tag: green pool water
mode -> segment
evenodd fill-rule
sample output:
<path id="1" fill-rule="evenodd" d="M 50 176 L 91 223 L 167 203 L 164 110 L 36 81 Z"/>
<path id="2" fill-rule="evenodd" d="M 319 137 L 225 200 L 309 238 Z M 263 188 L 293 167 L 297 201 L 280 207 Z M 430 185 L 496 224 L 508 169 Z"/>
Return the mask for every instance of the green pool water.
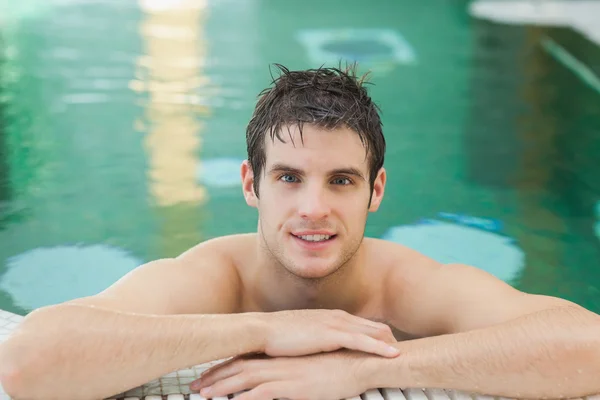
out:
<path id="1" fill-rule="evenodd" d="M 600 92 L 592 82 L 600 72 L 600 49 L 585 36 L 566 27 L 497 24 L 469 16 L 467 1 L 411 1 L 307 0 L 300 2 L 270 0 L 144 1 L 136 2 L 51 0 L 19 7 L 0 0 L 0 210 L 0 309 L 24 314 L 35 308 L 98 292 L 138 265 L 157 258 L 175 256 L 195 244 L 216 236 L 256 230 L 256 210 L 246 206 L 239 185 L 239 164 L 245 156 L 245 128 L 259 91 L 270 83 L 269 64 L 278 63 L 297 69 L 339 64 L 339 60 L 358 61 L 362 72 L 371 71 L 371 95 L 380 106 L 388 143 L 386 196 L 379 212 L 371 214 L 365 234 L 405 244 L 444 262 L 464 262 L 486 270 L 524 291 L 561 296 L 600 313 Z"/>

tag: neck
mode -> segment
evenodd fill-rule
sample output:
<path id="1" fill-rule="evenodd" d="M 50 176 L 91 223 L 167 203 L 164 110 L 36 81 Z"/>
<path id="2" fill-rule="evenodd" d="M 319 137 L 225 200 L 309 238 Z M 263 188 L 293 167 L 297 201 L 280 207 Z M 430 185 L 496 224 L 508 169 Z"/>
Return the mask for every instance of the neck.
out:
<path id="1" fill-rule="evenodd" d="M 268 312 L 292 309 L 341 309 L 351 313 L 357 311 L 363 304 L 367 296 L 364 275 L 364 245 L 362 244 L 352 258 L 330 275 L 320 278 L 304 278 L 294 275 L 278 262 L 264 245 L 259 233 L 257 240 L 257 255 L 253 278 L 252 291 L 260 309 Z"/>

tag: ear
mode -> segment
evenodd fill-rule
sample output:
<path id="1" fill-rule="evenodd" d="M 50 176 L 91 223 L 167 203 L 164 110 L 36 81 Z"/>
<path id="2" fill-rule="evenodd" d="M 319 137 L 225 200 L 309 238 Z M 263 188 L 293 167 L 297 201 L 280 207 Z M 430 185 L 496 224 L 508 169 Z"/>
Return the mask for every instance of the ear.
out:
<path id="1" fill-rule="evenodd" d="M 386 181 L 386 170 L 382 167 L 378 172 L 378 174 L 374 182 L 373 191 L 371 198 L 371 203 L 369 209 L 370 212 L 374 212 L 377 211 L 383 199 Z"/>
<path id="2" fill-rule="evenodd" d="M 241 168 L 242 190 L 247 204 L 252 207 L 257 207 L 257 200 L 258 200 L 254 191 L 253 182 L 254 184 L 254 175 L 250 164 L 248 160 L 244 160 L 242 163 Z"/>

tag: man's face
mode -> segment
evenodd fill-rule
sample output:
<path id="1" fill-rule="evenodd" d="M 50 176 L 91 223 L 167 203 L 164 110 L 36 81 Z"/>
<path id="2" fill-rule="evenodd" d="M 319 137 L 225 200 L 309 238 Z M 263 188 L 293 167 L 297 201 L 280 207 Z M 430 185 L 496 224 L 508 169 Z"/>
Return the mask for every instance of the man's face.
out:
<path id="1" fill-rule="evenodd" d="M 365 149 L 357 133 L 347 128 L 328 130 L 306 124 L 303 128 L 303 143 L 297 127 L 290 127 L 293 144 L 287 135 L 287 129 L 282 130 L 286 143 L 266 137 L 266 164 L 261 176 L 254 177 L 247 160 L 242 166 L 242 176 L 245 196 L 248 204 L 259 209 L 259 225 L 258 232 L 264 246 L 273 258 L 291 273 L 302 278 L 320 278 L 330 275 L 351 259 L 358 249 L 362 241 L 368 212 L 377 210 L 382 199 L 385 183 L 385 172 L 382 168 L 377 175 L 372 196 L 369 185 L 369 168 Z M 259 198 L 255 196 L 252 186 L 253 179 L 260 179 Z"/>

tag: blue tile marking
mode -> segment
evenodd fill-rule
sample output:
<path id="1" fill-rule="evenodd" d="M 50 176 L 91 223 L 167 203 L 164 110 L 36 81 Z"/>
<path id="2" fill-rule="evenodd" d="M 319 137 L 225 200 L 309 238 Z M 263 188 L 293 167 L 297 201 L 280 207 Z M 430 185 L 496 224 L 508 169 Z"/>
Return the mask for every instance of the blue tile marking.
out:
<path id="1" fill-rule="evenodd" d="M 382 66 L 392 64 L 415 64 L 417 60 L 415 51 L 408 41 L 397 31 L 390 29 L 316 29 L 312 30 L 302 30 L 297 33 L 296 38 L 304 47 L 311 62 L 318 65 L 325 63 L 337 64 L 341 61 L 359 62 L 372 66 Z"/>

